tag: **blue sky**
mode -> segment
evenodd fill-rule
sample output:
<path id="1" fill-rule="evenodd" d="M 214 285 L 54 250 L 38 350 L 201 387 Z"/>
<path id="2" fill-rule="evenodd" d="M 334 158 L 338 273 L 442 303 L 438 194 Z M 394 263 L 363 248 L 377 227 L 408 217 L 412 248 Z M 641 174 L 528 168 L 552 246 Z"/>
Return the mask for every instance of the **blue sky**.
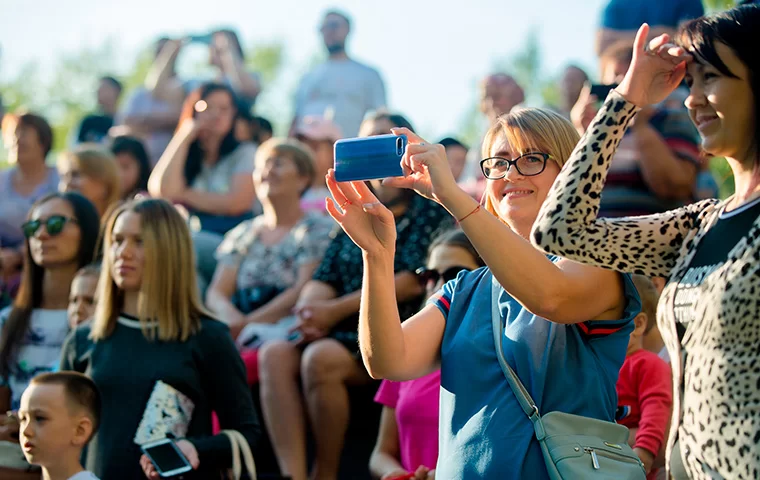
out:
<path id="1" fill-rule="evenodd" d="M 349 54 L 379 69 L 385 79 L 390 107 L 407 115 L 422 133 L 432 137 L 454 132 L 475 100 L 477 81 L 498 62 L 518 52 L 531 26 L 537 29 L 543 50 L 547 73 L 554 73 L 571 60 L 594 70 L 593 39 L 603 0 L 408 0 L 404 2 L 379 2 L 368 0 L 325 1 L 321 0 L 184 0 L 133 0 L 118 3 L 107 0 L 0 0 L 0 79 L 11 78 L 26 61 L 36 61 L 48 71 L 60 53 L 97 45 L 105 39 L 114 41 L 120 54 L 117 64 L 126 70 L 140 49 L 160 34 L 179 35 L 201 31 L 225 24 L 237 29 L 246 45 L 279 38 L 286 46 L 287 65 L 292 73 L 272 88 L 289 91 L 306 64 L 322 47 L 317 28 L 322 12 L 329 7 L 337 7 L 349 12 L 355 28 L 349 41 Z M 267 107 L 289 110 L 288 98 L 279 97 Z"/>

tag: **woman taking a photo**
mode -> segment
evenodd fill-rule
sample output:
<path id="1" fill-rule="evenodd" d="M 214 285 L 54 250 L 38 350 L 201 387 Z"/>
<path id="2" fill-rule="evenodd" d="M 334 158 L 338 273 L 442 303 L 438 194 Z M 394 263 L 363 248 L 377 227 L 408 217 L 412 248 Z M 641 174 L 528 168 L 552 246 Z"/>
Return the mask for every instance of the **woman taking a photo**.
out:
<path id="1" fill-rule="evenodd" d="M 533 241 L 543 249 L 587 264 L 669 279 L 659 302 L 658 325 L 672 362 L 674 402 L 667 457 L 673 478 L 757 478 L 760 471 L 760 369 L 756 368 L 760 335 L 760 274 L 760 195 L 760 62 L 756 51 L 760 35 L 760 5 L 748 5 L 688 22 L 677 37 L 678 47 L 664 35 L 645 45 L 649 27 L 642 26 L 635 40 L 633 61 L 622 83 L 612 92 L 575 151 L 569 165 L 558 178 L 533 233 Z M 701 136 L 702 148 L 712 155 L 725 157 L 732 169 L 737 193 L 723 202 L 708 200 L 659 215 L 612 220 L 595 218 L 611 158 L 629 122 L 640 109 L 664 100 L 684 79 L 691 90 L 685 103 Z"/>
<path id="2" fill-rule="evenodd" d="M 556 257 L 548 257 L 528 243 L 528 235 L 553 182 L 579 137 L 570 123 L 554 112 L 540 109 L 521 109 L 500 117 L 484 139 L 482 171 L 488 179 L 483 208 L 455 182 L 442 145 L 430 145 L 407 129 L 393 129 L 394 133 L 407 135 L 409 144 L 402 162 L 407 176 L 383 180 L 386 185 L 409 188 L 443 205 L 461 226 L 489 268 L 463 273 L 443 287 L 420 312 L 401 324 L 393 287 L 393 262 L 396 254 L 394 216 L 362 182 L 337 184 L 331 171 L 327 181 L 334 200 L 328 200 L 328 210 L 363 252 L 362 304 L 359 325 L 359 341 L 364 364 L 372 377 L 401 381 L 419 378 L 441 367 L 440 446 L 436 475 L 440 478 L 549 478 L 533 427 L 506 381 L 494 347 L 491 316 L 492 278 L 499 283 L 498 307 L 503 321 L 504 355 L 543 413 L 559 411 L 613 422 L 616 406 L 615 383 L 624 358 L 633 319 L 641 307 L 630 278 L 607 270 L 585 266 Z"/>
<path id="3" fill-rule="evenodd" d="M 60 370 L 74 370 L 89 375 L 98 386 L 102 395 L 103 413 L 98 433 L 88 446 L 85 465 L 100 478 L 112 480 L 132 480 L 143 476 L 158 478 L 153 466 L 140 452 L 140 445 L 172 434 L 196 471 L 190 478 L 210 479 L 232 465 L 230 441 L 223 435 L 212 436 L 211 411 L 217 412 L 221 427 L 241 432 L 252 447 L 257 444 L 260 430 L 240 358 L 226 326 L 210 318 L 201 305 L 193 274 L 192 244 L 186 224 L 175 208 L 163 200 L 147 199 L 119 206 L 110 217 L 106 228 L 103 264 L 96 312 L 92 321 L 81 326 L 68 337 L 63 348 Z M 165 409 L 167 402 L 177 408 Z"/>

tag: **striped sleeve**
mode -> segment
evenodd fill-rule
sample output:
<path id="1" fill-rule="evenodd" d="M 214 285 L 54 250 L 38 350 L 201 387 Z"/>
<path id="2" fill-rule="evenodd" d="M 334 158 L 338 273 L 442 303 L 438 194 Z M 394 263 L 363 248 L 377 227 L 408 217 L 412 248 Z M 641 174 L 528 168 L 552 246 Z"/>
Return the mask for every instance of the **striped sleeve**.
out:
<path id="1" fill-rule="evenodd" d="M 460 282 L 468 272 L 460 272 L 460 274 L 454 279 L 444 284 L 442 288 L 428 299 L 427 304 L 436 306 L 442 313 L 445 319 L 447 319 L 451 308 L 452 299 L 455 291 Z"/>
<path id="2" fill-rule="evenodd" d="M 602 320 L 588 321 L 575 324 L 583 335 L 589 338 L 596 338 L 609 336 L 626 328 L 632 320 L 631 317 L 619 320 Z"/>

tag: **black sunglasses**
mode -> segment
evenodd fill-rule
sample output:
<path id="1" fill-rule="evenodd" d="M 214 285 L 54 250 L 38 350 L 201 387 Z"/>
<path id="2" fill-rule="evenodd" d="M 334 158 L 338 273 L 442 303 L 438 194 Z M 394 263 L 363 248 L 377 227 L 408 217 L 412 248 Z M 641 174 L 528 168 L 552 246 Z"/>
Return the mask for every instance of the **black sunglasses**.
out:
<path id="1" fill-rule="evenodd" d="M 22 231 L 26 238 L 30 238 L 34 236 L 41 226 L 44 224 L 47 232 L 51 236 L 55 236 L 61 233 L 67 222 L 77 223 L 76 219 L 60 215 L 53 215 L 44 220 L 45 221 L 39 219 L 27 221 L 22 226 Z"/>
<path id="2" fill-rule="evenodd" d="M 421 285 L 426 286 L 432 283 L 434 285 L 438 283 L 440 279 L 443 279 L 444 283 L 455 279 L 461 271 L 471 271 L 470 268 L 462 266 L 451 266 L 443 272 L 432 269 L 428 269 L 424 267 L 420 268 L 415 272 Z"/>

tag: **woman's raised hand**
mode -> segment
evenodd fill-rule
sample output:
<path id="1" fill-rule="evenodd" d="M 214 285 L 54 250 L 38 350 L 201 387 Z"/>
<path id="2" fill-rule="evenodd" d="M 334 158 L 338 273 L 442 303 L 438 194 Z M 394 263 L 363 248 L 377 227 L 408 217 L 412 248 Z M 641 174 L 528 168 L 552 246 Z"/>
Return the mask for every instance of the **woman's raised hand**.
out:
<path id="1" fill-rule="evenodd" d="M 655 104 L 665 100 L 678 86 L 685 76 L 687 63 L 692 59 L 691 55 L 682 48 L 672 43 L 669 34 L 660 35 L 649 42 L 648 48 L 646 39 L 650 29 L 648 25 L 644 23 L 638 31 L 634 43 L 634 49 L 632 62 L 623 80 L 616 89 L 626 100 L 640 107 Z"/>
<path id="2" fill-rule="evenodd" d="M 454 188 L 458 188 L 449 164 L 444 147 L 437 144 L 430 144 L 406 128 L 395 128 L 391 131 L 396 135 L 407 135 L 408 143 L 402 161 L 402 165 L 405 176 L 387 178 L 383 180 L 383 184 L 391 187 L 412 189 L 422 196 L 440 203 L 446 194 Z"/>
<path id="3" fill-rule="evenodd" d="M 381 203 L 364 182 L 336 182 L 334 175 L 334 170 L 330 169 L 327 176 L 327 185 L 332 197 L 326 200 L 327 211 L 331 216 L 343 229 L 356 245 L 366 252 L 373 254 L 382 254 L 395 253 L 396 230 L 395 219 L 392 213 Z"/>

